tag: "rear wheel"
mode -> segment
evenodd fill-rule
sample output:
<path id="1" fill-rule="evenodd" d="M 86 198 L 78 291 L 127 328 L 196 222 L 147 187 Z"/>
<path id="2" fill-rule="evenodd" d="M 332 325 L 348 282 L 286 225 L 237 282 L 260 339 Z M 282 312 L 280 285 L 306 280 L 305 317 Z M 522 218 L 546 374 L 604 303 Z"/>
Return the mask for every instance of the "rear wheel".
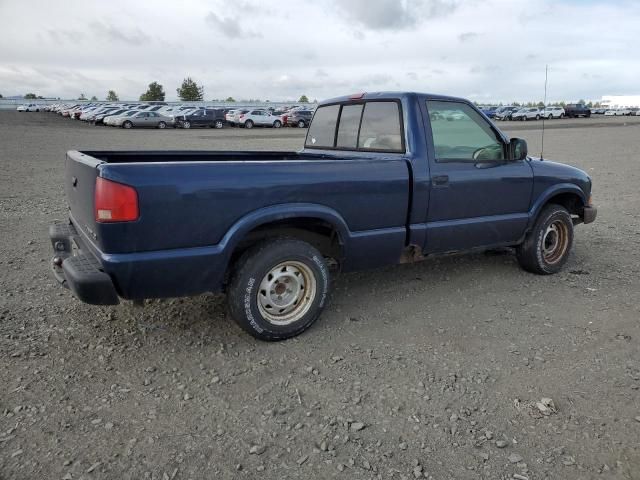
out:
<path id="1" fill-rule="evenodd" d="M 540 213 L 532 229 L 527 235 L 523 243 L 517 247 L 516 254 L 521 267 L 528 271 L 539 274 L 553 274 L 561 270 L 569 256 L 573 241 L 573 223 L 569 212 L 562 205 L 548 204 Z"/>
<path id="2" fill-rule="evenodd" d="M 128 121 L 125 121 L 122 125 L 123 128 L 128 129 L 132 128 L 133 125 L 132 122 Z"/>
<path id="3" fill-rule="evenodd" d="M 247 120 L 244 125 L 245 127 L 245 128 L 249 129 L 253 128 L 254 124 L 252 120 Z"/>
<path id="4" fill-rule="evenodd" d="M 273 123 L 273 128 L 281 128 L 282 124 L 281 121 L 277 120 Z"/>
<path id="5" fill-rule="evenodd" d="M 303 120 L 299 120 L 297 124 L 298 127 L 300 128 L 304 128 L 306 125 L 304 121 Z"/>
<path id="6" fill-rule="evenodd" d="M 181 125 L 183 127 L 181 128 L 189 129 L 191 127 L 191 123 L 188 121 L 183 121 Z"/>
<path id="7" fill-rule="evenodd" d="M 230 314 L 239 326 L 250 334 L 259 339 L 271 341 L 281 340 L 298 335 L 311 326 L 319 316 L 325 306 L 329 289 L 329 271 L 323 256 L 315 247 L 296 239 L 282 237 L 264 241 L 247 250 L 236 262 L 227 293 Z"/>

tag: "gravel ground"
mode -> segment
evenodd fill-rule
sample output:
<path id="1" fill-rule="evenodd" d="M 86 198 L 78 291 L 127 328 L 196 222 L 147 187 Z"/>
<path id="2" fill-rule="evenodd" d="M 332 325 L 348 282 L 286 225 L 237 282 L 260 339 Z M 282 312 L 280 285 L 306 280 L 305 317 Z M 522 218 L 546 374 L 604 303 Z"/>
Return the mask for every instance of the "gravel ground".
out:
<path id="1" fill-rule="evenodd" d="M 237 479 L 359 479 L 640 479 L 640 118 L 599 118 L 547 122 L 545 156 L 582 167 L 592 175 L 599 216 L 595 224 L 577 227 L 574 251 L 564 272 L 547 278 L 522 272 L 509 251 L 442 257 L 420 263 L 337 277 L 331 304 L 315 326 L 296 339 L 274 344 L 258 342 L 240 331 L 227 317 L 223 297 L 211 295 L 106 308 L 83 305 L 53 281 L 48 264 L 51 254 L 46 228 L 52 221 L 64 219 L 63 164 L 65 150 L 76 148 L 133 149 L 297 149 L 302 143 L 303 129 L 251 130 L 129 131 L 95 127 L 44 113 L 0 112 L 0 386 L 0 477 L 4 479 Z M 540 122 L 499 124 L 507 131 L 528 140 L 532 154 L 540 151 Z"/>

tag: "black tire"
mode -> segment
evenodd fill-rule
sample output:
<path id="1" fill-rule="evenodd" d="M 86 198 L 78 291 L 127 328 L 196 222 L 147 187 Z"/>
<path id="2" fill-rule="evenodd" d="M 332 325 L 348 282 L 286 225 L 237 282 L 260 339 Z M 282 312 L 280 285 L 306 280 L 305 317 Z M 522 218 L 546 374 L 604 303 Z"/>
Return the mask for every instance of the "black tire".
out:
<path id="1" fill-rule="evenodd" d="M 302 241 L 291 238 L 280 237 L 261 242 L 247 250 L 235 263 L 227 293 L 227 298 L 230 315 L 241 328 L 256 338 L 268 341 L 275 341 L 287 339 L 302 333 L 315 322 L 326 305 L 330 286 L 329 270 L 321 253 L 314 247 Z M 313 296 L 298 300 L 292 305 L 300 305 L 292 310 L 302 309 L 299 313 L 300 317 L 286 324 L 277 324 L 267 318 L 264 302 L 268 302 L 266 290 L 259 290 L 264 281 L 269 281 L 269 275 L 281 265 L 290 262 L 294 263 L 306 272 L 308 279 L 307 292 L 313 292 Z M 284 283 L 282 283 L 272 289 L 271 294 Z M 266 309 L 272 306 L 266 304 Z M 312 284 L 316 285 L 312 291 Z"/>
<path id="2" fill-rule="evenodd" d="M 297 123 L 298 128 L 304 128 L 306 125 L 304 121 L 305 120 L 299 120 Z"/>
<path id="3" fill-rule="evenodd" d="M 166 127 L 166 122 L 162 121 L 160 121 L 157 126 L 157 128 L 161 129 L 165 129 Z"/>
<path id="4" fill-rule="evenodd" d="M 181 122 L 181 127 L 185 129 L 190 129 L 191 127 L 191 123 L 188 121 L 185 121 Z"/>
<path id="5" fill-rule="evenodd" d="M 523 243 L 516 248 L 516 256 L 522 268 L 533 273 L 544 275 L 553 274 L 561 270 L 569 257 L 573 242 L 573 223 L 569 212 L 562 205 L 550 204 L 542 209 L 531 231 L 527 234 Z M 557 248 L 552 248 L 555 244 L 554 239 L 557 239 Z M 551 234 L 556 236 L 550 239 Z"/>
<path id="6" fill-rule="evenodd" d="M 562 119 L 565 117 L 564 113 L 561 113 L 559 118 Z"/>
<path id="7" fill-rule="evenodd" d="M 124 121 L 122 125 L 123 128 L 128 129 L 132 128 L 133 125 L 132 122 L 128 121 Z"/>
<path id="8" fill-rule="evenodd" d="M 214 128 L 218 129 L 222 129 L 224 125 L 222 121 L 220 120 L 216 120 L 214 124 Z"/>
<path id="9" fill-rule="evenodd" d="M 244 123 L 244 127 L 248 129 L 249 129 L 253 128 L 254 124 L 253 121 L 249 120 L 248 120 Z"/>
<path id="10" fill-rule="evenodd" d="M 535 120 L 538 121 L 540 120 L 540 115 L 538 115 L 540 114 L 536 115 Z"/>
<path id="11" fill-rule="evenodd" d="M 273 128 L 281 128 L 282 126 L 282 122 L 278 120 L 275 120 L 273 124 Z"/>

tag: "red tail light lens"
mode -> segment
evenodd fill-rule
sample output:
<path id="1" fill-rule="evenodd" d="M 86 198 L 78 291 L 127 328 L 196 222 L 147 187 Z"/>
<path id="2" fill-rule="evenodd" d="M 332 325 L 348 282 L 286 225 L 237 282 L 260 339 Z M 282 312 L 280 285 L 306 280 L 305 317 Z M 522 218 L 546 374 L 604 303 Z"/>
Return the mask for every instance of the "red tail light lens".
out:
<path id="1" fill-rule="evenodd" d="M 139 218 L 138 198 L 136 190 L 132 187 L 99 177 L 96 179 L 95 198 L 95 220 L 100 223 L 119 222 L 133 221 Z"/>

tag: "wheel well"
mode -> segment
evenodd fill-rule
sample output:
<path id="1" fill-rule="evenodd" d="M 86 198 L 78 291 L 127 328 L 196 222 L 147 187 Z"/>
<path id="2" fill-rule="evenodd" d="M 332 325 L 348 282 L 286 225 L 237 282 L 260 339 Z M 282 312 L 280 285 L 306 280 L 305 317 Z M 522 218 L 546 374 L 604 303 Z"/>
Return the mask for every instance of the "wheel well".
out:
<path id="1" fill-rule="evenodd" d="M 339 266 L 343 258 L 343 240 L 335 227 L 328 222 L 315 218 L 296 218 L 280 220 L 261 225 L 248 232 L 236 246 L 233 251 L 229 264 L 230 268 L 246 250 L 258 242 L 263 240 L 280 236 L 296 238 L 312 245 L 320 251 L 323 256 L 330 259 L 330 263 Z"/>
<path id="2" fill-rule="evenodd" d="M 556 204 L 564 206 L 568 210 L 571 215 L 575 215 L 580 216 L 583 211 L 584 204 L 580 196 L 574 193 L 562 193 L 552 197 L 547 200 L 546 205 L 551 204 Z"/>

